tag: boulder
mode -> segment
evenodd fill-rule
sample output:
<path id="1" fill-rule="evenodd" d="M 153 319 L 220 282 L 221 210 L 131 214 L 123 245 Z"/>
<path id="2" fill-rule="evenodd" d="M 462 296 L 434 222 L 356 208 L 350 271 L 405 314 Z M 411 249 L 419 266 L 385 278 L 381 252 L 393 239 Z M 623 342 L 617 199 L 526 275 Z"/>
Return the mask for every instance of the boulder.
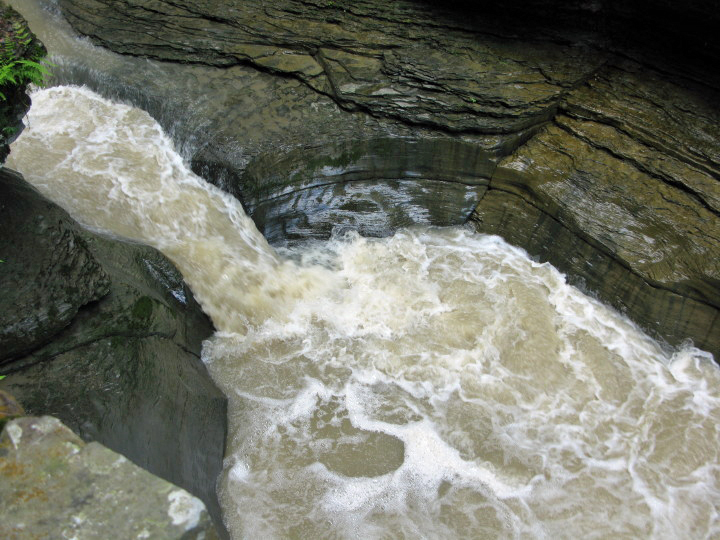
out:
<path id="1" fill-rule="evenodd" d="M 220 523 L 214 483 L 222 467 L 226 427 L 226 400 L 212 382 L 200 358 L 201 342 L 214 331 L 175 267 L 156 249 L 92 233 L 80 227 L 61 209 L 43 197 L 17 174 L 4 168 L 0 172 L 0 200 L 6 209 L 0 213 L 1 248 L 6 259 L 0 266 L 1 289 L 11 291 L 12 312 L 26 315 L 43 308 L 42 299 L 74 307 L 65 318 L 51 326 L 40 316 L 31 318 L 44 333 L 42 340 L 29 341 L 24 325 L 3 326 L 7 342 L 24 344 L 25 349 L 6 358 L 0 369 L 0 387 L 13 393 L 29 414 L 56 416 L 86 440 L 98 441 L 147 470 L 180 486 L 201 498 Z M 43 226 L 17 226 L 26 222 Z"/>
<path id="2" fill-rule="evenodd" d="M 0 536 L 7 539 L 34 538 L 67 538 L 86 539 L 109 538 L 198 539 L 210 540 L 219 538 L 208 513 L 201 501 L 186 491 L 145 471 L 117 453 L 96 442 L 87 444 L 56 418 L 45 416 L 20 418 L 10 421 L 0 434 Z"/>
<path id="3" fill-rule="evenodd" d="M 4 291 L 0 298 L 0 364 L 42 346 L 69 324 L 82 306 L 100 299 L 110 291 L 110 278 L 92 255 L 77 228 L 60 208 L 43 198 L 37 196 L 37 192 L 12 171 L 3 168 L 0 178 L 2 182 L 2 197 L 0 201 L 0 243 L 3 261 L 0 265 L 0 288 Z"/>

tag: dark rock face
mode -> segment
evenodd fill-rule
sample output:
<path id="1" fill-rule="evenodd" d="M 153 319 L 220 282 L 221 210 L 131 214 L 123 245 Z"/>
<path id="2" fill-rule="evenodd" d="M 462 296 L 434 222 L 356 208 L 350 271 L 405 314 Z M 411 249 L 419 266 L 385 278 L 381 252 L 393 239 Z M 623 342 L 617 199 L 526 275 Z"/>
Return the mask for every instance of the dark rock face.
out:
<path id="1" fill-rule="evenodd" d="M 0 226 L 4 263 L 0 264 L 0 279 L 12 302 L 3 311 L 17 317 L 19 324 L 2 323 L 5 343 L 19 344 L 0 368 L 0 373 L 8 375 L 0 385 L 15 395 L 29 414 L 54 414 L 87 440 L 96 440 L 131 459 L 135 463 L 199 496 L 219 523 L 219 512 L 215 492 L 215 480 L 221 469 L 225 442 L 226 400 L 212 382 L 199 357 L 202 341 L 214 330 L 173 265 L 157 251 L 148 247 L 103 237 L 80 228 L 64 211 L 45 199 L 15 173 L 4 168 L 0 172 Z M 28 327 L 37 328 L 35 340 L 30 342 Z M 61 306 L 53 312 L 46 305 Z"/>
<path id="2" fill-rule="evenodd" d="M 110 279 L 88 250 L 85 242 L 62 210 L 48 201 L 36 196 L 36 192 L 12 171 L 3 170 L 3 196 L 0 202 L 0 219 L 2 223 L 0 234 L 3 262 L 0 266 L 0 288 L 4 291 L 0 298 L 0 362 L 10 360 L 43 345 L 70 323 L 82 306 L 103 297 L 109 292 Z"/>
<path id="3" fill-rule="evenodd" d="M 720 350 L 720 262 L 718 258 L 720 177 L 720 115 L 716 108 L 705 100 L 706 93 L 668 82 L 634 63 L 623 62 L 607 66 L 562 103 L 553 123 L 542 129 L 532 140 L 501 161 L 491 180 L 489 193 L 480 203 L 472 217 L 480 230 L 501 234 L 573 275 L 583 277 L 586 287 L 630 315 L 644 327 L 674 343 L 691 335 L 697 344 L 716 353 Z"/>
<path id="4" fill-rule="evenodd" d="M 280 158 L 270 155 L 256 159 L 245 169 L 241 181 L 246 208 L 266 238 L 275 244 L 309 237 L 326 238 L 336 229 L 352 229 L 368 236 L 387 236 L 397 229 L 419 223 L 432 223 L 446 225 L 461 225 L 467 220 L 477 201 L 487 189 L 488 178 L 496 165 L 494 156 L 478 146 L 447 138 L 425 139 L 380 138 L 370 140 L 346 141 L 313 149 L 312 158 L 308 160 L 309 148 L 289 152 Z"/>
<path id="5" fill-rule="evenodd" d="M 713 28 L 720 15 L 712 3 L 697 0 L 689 3 L 599 0 L 580 4 L 535 0 L 486 7 L 460 0 L 440 4 L 428 1 L 375 2 L 371 0 L 339 5 L 328 1 L 234 1 L 60 0 L 65 14 L 76 30 L 117 52 L 193 64 L 176 68 L 201 86 L 205 102 L 217 101 L 203 111 L 213 136 L 192 155 L 195 169 L 243 200 L 264 232 L 276 243 L 302 235 L 327 236 L 334 225 L 348 224 L 370 234 L 386 234 L 395 227 L 417 221 L 441 225 L 462 222 L 469 206 L 478 205 L 470 219 L 479 231 L 499 234 L 570 273 L 576 281 L 627 313 L 647 329 L 675 345 L 686 336 L 720 358 L 718 239 L 720 83 L 711 63 L 719 47 Z M 465 150 L 443 160 L 430 159 L 452 146 L 472 145 L 483 158 L 483 165 L 468 164 Z M 378 140 L 403 139 L 393 159 L 378 158 Z M 411 175 L 417 164 L 426 164 L 418 178 Z M 168 76 L 163 84 L 183 86 Z M 419 140 L 425 149 L 413 153 Z"/>
<path id="6" fill-rule="evenodd" d="M 130 2 L 115 0 L 62 0 L 63 11 L 76 29 L 116 52 L 224 67 L 248 63 L 268 72 L 297 78 L 313 89 L 332 98 L 344 108 L 362 110 L 376 116 L 394 117 L 411 124 L 427 125 L 450 131 L 509 133 L 533 127 L 551 118 L 558 99 L 570 88 L 585 80 L 602 62 L 602 57 L 584 45 L 542 34 L 531 48 L 507 28 L 489 28 L 478 41 L 476 29 L 488 27 L 481 14 L 470 13 L 462 19 L 429 3 L 404 0 L 388 3 L 365 0 L 352 3 L 284 1 L 268 6 L 260 2 L 152 2 L 152 10 L 144 0 Z"/>

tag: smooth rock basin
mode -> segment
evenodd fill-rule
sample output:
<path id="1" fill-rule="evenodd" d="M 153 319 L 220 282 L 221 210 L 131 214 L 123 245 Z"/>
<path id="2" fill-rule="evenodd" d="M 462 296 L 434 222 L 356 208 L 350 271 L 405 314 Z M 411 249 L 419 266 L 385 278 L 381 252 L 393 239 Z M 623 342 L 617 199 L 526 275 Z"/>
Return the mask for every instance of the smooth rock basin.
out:
<path id="1" fill-rule="evenodd" d="M 428 140 L 418 139 L 381 138 L 369 140 L 344 141 L 331 145 L 294 150 L 281 155 L 266 155 L 250 162 L 241 179 L 245 207 L 264 236 L 273 244 L 310 238 L 328 239 L 333 231 L 356 230 L 365 236 L 384 237 L 401 228 L 419 224 L 443 226 L 464 224 L 486 190 L 497 161 L 492 154 L 475 145 L 449 138 Z"/>

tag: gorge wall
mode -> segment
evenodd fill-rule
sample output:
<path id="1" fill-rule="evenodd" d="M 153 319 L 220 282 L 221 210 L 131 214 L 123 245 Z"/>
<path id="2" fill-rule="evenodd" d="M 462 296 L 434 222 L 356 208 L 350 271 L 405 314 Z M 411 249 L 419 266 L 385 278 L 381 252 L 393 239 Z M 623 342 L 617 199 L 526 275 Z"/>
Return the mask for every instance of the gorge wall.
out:
<path id="1" fill-rule="evenodd" d="M 567 272 L 571 280 L 623 311 L 651 333 L 675 345 L 688 336 L 698 346 L 720 354 L 720 221 L 719 78 L 709 67 L 718 47 L 711 28 L 718 15 L 710 3 L 698 1 L 682 7 L 669 3 L 599 1 L 568 5 L 549 1 L 512 2 L 500 8 L 481 8 L 466 2 L 438 3 L 418 1 L 342 3 L 324 0 L 263 2 L 60 0 L 63 13 L 76 30 L 115 52 L 178 63 L 173 74 L 143 91 L 150 95 L 184 93 L 187 106 L 200 105 L 207 137 L 190 153 L 195 170 L 240 198 L 266 236 L 276 243 L 307 235 L 327 237 L 334 227 L 350 227 L 381 236 L 397 227 L 419 222 L 443 225 L 469 222 L 480 231 L 498 234 Z M 125 84 L 139 88 L 141 83 L 126 72 Z"/>
<path id="2" fill-rule="evenodd" d="M 566 272 L 570 280 L 621 310 L 654 335 L 674 345 L 690 337 L 696 345 L 720 356 L 720 184 L 720 83 L 710 64 L 720 50 L 711 35 L 719 16 L 711 2 L 667 3 L 597 1 L 568 5 L 540 0 L 479 9 L 472 2 L 362 1 L 343 6 L 331 0 L 281 1 L 269 6 L 257 1 L 59 0 L 60 9 L 76 30 L 108 49 L 137 58 L 121 65 L 108 63 L 97 48 L 97 67 L 63 58 L 55 69 L 57 82 L 84 83 L 149 110 L 175 138 L 197 172 L 240 199 L 264 235 L 276 245 L 350 229 L 378 237 L 414 223 L 469 226 L 478 231 L 497 234 Z M 226 404 L 199 359 L 201 342 L 214 331 L 171 262 L 153 249 L 87 232 L 8 169 L 0 171 L 1 312 L 0 325 L 0 388 L 10 388 L 32 414 L 56 414 L 86 439 L 96 439 L 203 498 L 219 524 L 214 482 L 223 460 Z M 16 128 L 29 103 L 22 91 L 7 116 Z"/>
<path id="3" fill-rule="evenodd" d="M 18 174 L 6 168 L 0 169 L 0 244 L 3 248 L 0 347 L 1 389 L 11 392 L 30 414 L 56 416 L 86 440 L 97 441 L 122 454 L 149 471 L 184 488 L 201 498 L 217 520 L 219 516 L 214 483 L 221 469 L 226 429 L 226 399 L 211 381 L 200 357 L 201 342 L 214 330 L 173 265 L 155 249 L 94 234 L 78 226 L 64 211 L 43 197 Z"/>
<path id="4" fill-rule="evenodd" d="M 214 385 L 200 359 L 201 342 L 215 330 L 172 263 L 155 249 L 87 231 L 55 204 L 46 199 L 13 170 L 0 167 L 0 370 L 0 390 L 12 393 L 28 414 L 56 416 L 86 440 L 97 441 L 120 453 L 147 470 L 186 489 L 201 498 L 222 530 L 214 483 L 222 467 L 226 427 L 226 399 Z M 0 107 L 0 154 L 7 157 L 9 144 L 23 129 L 22 120 L 30 105 L 26 81 L 3 79 Z M 1 5 L 3 30 L 26 23 L 17 13 Z M 26 49 L 43 48 L 34 36 Z M 4 463 L 3 473 L 12 476 L 13 466 Z M 17 486 L 8 489 L 14 498 L 19 492 Z M 126 488 L 115 486 L 115 494 Z M 25 49 L 16 52 L 24 59 Z"/>

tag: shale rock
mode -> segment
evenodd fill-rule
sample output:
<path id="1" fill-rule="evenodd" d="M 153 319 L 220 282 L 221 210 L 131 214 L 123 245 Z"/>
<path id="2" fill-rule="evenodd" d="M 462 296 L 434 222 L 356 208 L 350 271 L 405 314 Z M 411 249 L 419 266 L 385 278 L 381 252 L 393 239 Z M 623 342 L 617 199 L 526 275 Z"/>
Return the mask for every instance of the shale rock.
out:
<path id="1" fill-rule="evenodd" d="M 694 88 L 686 81 L 681 85 L 659 78 L 657 73 L 630 62 L 621 62 L 606 67 L 566 98 L 553 122 L 500 163 L 491 180 L 489 193 L 482 199 L 473 216 L 479 230 L 501 234 L 576 276 L 582 276 L 586 287 L 633 317 L 644 327 L 674 343 L 692 335 L 696 344 L 717 354 L 720 349 L 720 225 L 719 212 L 720 182 L 720 112 L 707 98 L 708 90 Z"/>
<path id="2" fill-rule="evenodd" d="M 152 95 L 148 109 L 160 118 L 165 113 L 154 102 L 180 99 L 179 110 L 191 109 L 184 130 L 165 120 L 174 133 L 193 133 L 191 125 L 201 126 L 207 136 L 187 151 L 195 170 L 241 199 L 262 230 L 275 244 L 306 236 L 326 237 L 337 228 L 350 227 L 381 236 L 409 223 L 452 224 L 462 222 L 477 204 L 472 220 L 479 231 L 497 233 L 568 272 L 572 280 L 626 312 L 648 330 L 675 345 L 688 338 L 720 357 L 718 282 L 718 110 L 720 82 L 711 64 L 720 47 L 713 34 L 719 14 L 710 2 L 696 0 L 686 3 L 601 0 L 580 3 L 534 0 L 488 5 L 459 0 L 446 2 L 361 0 L 350 5 L 324 0 L 239 1 L 141 0 L 60 0 L 63 11 L 74 28 L 113 51 L 178 63 L 157 63 L 144 75 L 133 75 L 128 67 L 117 77 L 141 96 Z"/>
<path id="3" fill-rule="evenodd" d="M 155 249 L 87 232 L 74 222 L 64 211 L 40 195 L 15 172 L 0 170 L 0 199 L 7 208 L 0 215 L 6 263 L 0 264 L 3 278 L 11 287 L 12 313 L 31 313 L 42 297 L 75 298 L 85 282 L 101 284 L 102 288 L 87 302 L 77 305 L 72 313 L 46 333 L 50 342 L 29 344 L 19 324 L 3 328 L 16 341 L 33 347 L 0 366 L 0 373 L 7 375 L 0 387 L 11 391 L 30 414 L 56 416 L 87 440 L 95 440 L 126 456 L 138 465 L 186 489 L 205 501 L 213 517 L 219 518 L 214 482 L 221 469 L 225 442 L 226 401 L 211 380 L 199 357 L 202 341 L 214 330 L 173 265 Z M 44 227 L 18 227 L 23 219 Z M 64 256 L 57 265 L 44 264 L 47 259 Z M 46 329 L 42 319 L 37 327 Z"/>
<path id="4" fill-rule="evenodd" d="M 487 188 L 488 178 L 496 166 L 496 161 L 491 153 L 476 145 L 449 138 L 421 139 L 392 138 L 349 141 L 315 148 L 312 158 L 308 159 L 309 148 L 288 152 L 280 158 L 271 156 L 254 160 L 245 170 L 241 180 L 246 208 L 265 237 L 274 244 L 311 237 L 324 239 L 341 229 L 352 229 L 368 236 L 387 236 L 397 229 L 417 224 L 460 225 L 464 223 Z"/>
<path id="5" fill-rule="evenodd" d="M 320 0 L 308 2 L 285 0 L 268 5 L 259 1 L 220 2 L 123 0 L 63 0 L 61 4 L 69 21 L 79 31 L 114 51 L 171 60 L 224 67 L 248 63 L 269 72 L 299 79 L 318 92 L 328 95 L 344 108 L 364 110 L 375 116 L 391 116 L 413 124 L 429 125 L 446 130 L 507 133 L 532 127 L 551 117 L 558 98 L 593 71 L 602 59 L 584 44 L 555 40 L 553 36 L 540 36 L 531 46 L 498 28 L 488 28 L 481 14 L 468 13 L 464 20 L 429 3 L 400 0 L 392 3 L 362 0 L 348 4 Z"/>
<path id="6" fill-rule="evenodd" d="M 66 538 L 87 539 L 110 538 L 199 539 L 213 540 L 218 537 L 203 503 L 184 490 L 143 470 L 122 456 L 95 442 L 86 444 L 56 418 L 44 416 L 15 419 L 8 423 L 0 435 L 0 536 L 5 539 L 40 538 Z"/>

